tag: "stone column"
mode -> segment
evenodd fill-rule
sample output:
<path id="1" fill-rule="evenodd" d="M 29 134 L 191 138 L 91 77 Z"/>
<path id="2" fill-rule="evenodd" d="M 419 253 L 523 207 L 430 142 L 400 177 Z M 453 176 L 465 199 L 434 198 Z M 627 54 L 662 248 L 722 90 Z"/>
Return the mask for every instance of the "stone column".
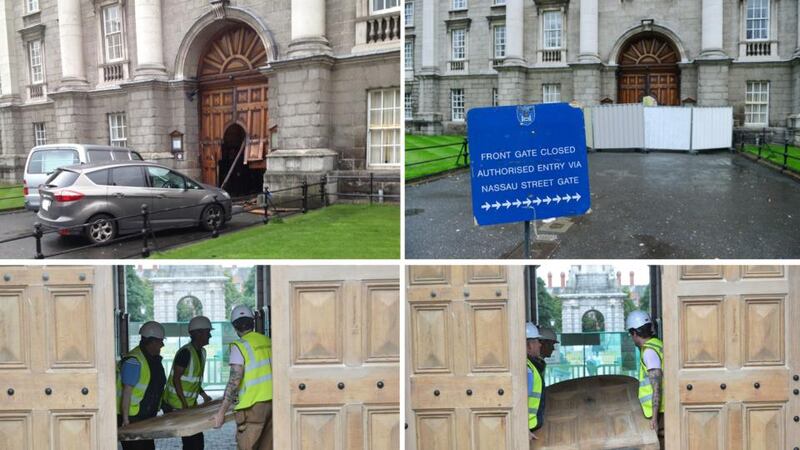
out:
<path id="1" fill-rule="evenodd" d="M 702 0 L 702 33 L 700 58 L 725 58 L 728 56 L 724 53 L 723 46 L 723 0 Z"/>
<path id="2" fill-rule="evenodd" d="M 290 56 L 297 57 L 324 54 L 333 54 L 326 36 L 326 15 L 325 0 L 291 0 L 291 41 L 288 47 Z"/>
<path id="3" fill-rule="evenodd" d="M 166 78 L 166 70 L 164 65 L 163 50 L 162 25 L 161 19 L 162 15 L 161 0 L 135 0 L 135 19 L 137 46 L 137 63 L 135 79 Z"/>
<path id="4" fill-rule="evenodd" d="M 579 51 L 578 62 L 599 63 L 600 61 L 598 49 L 598 0 L 581 0 L 580 5 Z"/>
<path id="5" fill-rule="evenodd" d="M 421 72 L 436 72 L 438 68 L 436 57 L 436 10 L 437 0 L 422 0 L 423 17 L 422 32 L 422 47 Z"/>
<path id="6" fill-rule="evenodd" d="M 18 92 L 19 87 L 16 81 L 15 71 L 11 71 L 11 67 L 16 65 L 16 60 L 12 62 L 13 48 L 12 43 L 16 41 L 9 34 L 9 29 L 13 29 L 13 27 L 8 27 L 8 22 L 7 17 L 14 17 L 13 10 L 11 14 L 7 14 L 6 9 L 11 7 L 8 2 L 3 2 L 0 7 L 0 98 L 7 97 Z"/>
<path id="7" fill-rule="evenodd" d="M 524 52 L 523 16 L 524 4 L 523 0 L 507 0 L 506 7 L 506 57 L 503 65 L 524 65 L 525 61 Z"/>
<path id="8" fill-rule="evenodd" d="M 87 88 L 88 84 L 86 80 L 82 48 L 83 44 L 80 4 L 80 0 L 58 0 L 58 8 L 59 36 L 62 74 L 61 83 L 61 89 Z"/>
<path id="9" fill-rule="evenodd" d="M 798 2 L 797 3 L 797 14 L 796 18 L 797 26 L 797 39 L 796 48 L 794 52 L 794 57 L 800 57 L 800 1 Z"/>

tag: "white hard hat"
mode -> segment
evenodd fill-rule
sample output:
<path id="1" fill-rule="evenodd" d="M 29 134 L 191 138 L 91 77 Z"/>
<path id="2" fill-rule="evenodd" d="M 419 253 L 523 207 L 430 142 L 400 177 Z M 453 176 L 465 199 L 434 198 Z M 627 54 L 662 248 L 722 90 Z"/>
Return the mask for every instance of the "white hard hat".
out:
<path id="1" fill-rule="evenodd" d="M 626 330 L 637 329 L 643 326 L 648 324 L 652 324 L 649 314 L 644 311 L 639 310 L 635 310 L 630 312 L 625 322 L 625 326 Z"/>
<path id="2" fill-rule="evenodd" d="M 552 329 L 545 327 L 539 327 L 539 331 L 540 333 L 541 339 L 548 340 L 552 341 L 556 343 L 560 343 L 559 342 L 555 333 Z"/>
<path id="3" fill-rule="evenodd" d="M 153 338 L 164 339 L 165 337 L 165 331 L 163 326 L 159 323 L 155 321 L 149 321 L 144 323 L 141 327 L 139 331 L 140 336 L 144 338 L 153 337 Z"/>
<path id="4" fill-rule="evenodd" d="M 530 322 L 526 323 L 526 339 L 537 339 L 542 337 L 539 331 L 537 326 Z"/>
<path id="5" fill-rule="evenodd" d="M 190 320 L 188 327 L 188 331 L 201 330 L 213 330 L 211 322 L 207 317 L 203 316 L 196 316 Z"/>
<path id="6" fill-rule="evenodd" d="M 233 322 L 240 318 L 244 317 L 253 319 L 254 317 L 253 311 L 246 305 L 237 305 L 232 309 L 231 316 L 231 322 Z"/>

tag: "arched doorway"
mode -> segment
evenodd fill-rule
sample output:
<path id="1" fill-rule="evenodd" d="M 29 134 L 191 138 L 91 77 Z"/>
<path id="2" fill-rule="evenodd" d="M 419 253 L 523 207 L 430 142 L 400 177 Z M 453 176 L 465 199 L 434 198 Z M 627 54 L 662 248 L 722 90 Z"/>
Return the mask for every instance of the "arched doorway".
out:
<path id="1" fill-rule="evenodd" d="M 617 75 L 618 89 L 617 99 L 618 103 L 639 103 L 646 94 L 655 97 L 659 105 L 680 105 L 680 71 L 677 63 L 681 60 L 678 51 L 670 40 L 658 33 L 642 33 L 634 36 L 624 44 L 619 54 Z"/>
<path id="2" fill-rule="evenodd" d="M 266 50 L 258 35 L 248 26 L 238 23 L 233 23 L 216 34 L 203 53 L 198 64 L 198 76 L 200 100 L 200 136 L 202 179 L 205 183 L 220 186 L 231 170 L 238 171 L 238 175 L 232 171 L 225 188 L 234 195 L 243 195 L 260 191 L 268 146 L 268 87 L 267 78 L 257 70 L 268 62 Z M 241 148 L 241 153 L 236 164 L 233 163 Z"/>
<path id="3" fill-rule="evenodd" d="M 192 318 L 203 314 L 203 306 L 201 301 L 197 298 L 193 296 L 187 296 L 179 300 L 176 305 L 177 314 L 176 315 L 178 322 L 188 322 Z"/>
<path id="4" fill-rule="evenodd" d="M 588 311 L 583 315 L 582 320 L 582 332 L 601 332 L 605 331 L 605 325 L 604 318 L 603 314 L 596 310 L 593 309 Z"/>

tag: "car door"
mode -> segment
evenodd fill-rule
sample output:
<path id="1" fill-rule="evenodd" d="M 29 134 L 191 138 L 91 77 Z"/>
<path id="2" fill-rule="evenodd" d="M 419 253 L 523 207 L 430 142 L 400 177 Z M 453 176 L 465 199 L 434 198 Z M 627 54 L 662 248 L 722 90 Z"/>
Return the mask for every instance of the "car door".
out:
<path id="1" fill-rule="evenodd" d="M 153 199 L 153 210 L 150 218 L 155 229 L 192 226 L 197 223 L 201 210 L 200 204 L 204 190 L 189 189 L 193 183 L 188 183 L 185 177 L 174 171 L 159 166 L 146 166 L 145 170 Z"/>
<path id="2" fill-rule="evenodd" d="M 119 222 L 119 230 L 136 231 L 141 230 L 143 224 L 142 215 L 142 206 L 146 204 L 151 212 L 153 208 L 153 201 L 152 194 L 148 188 L 143 167 L 138 165 L 112 167 L 109 181 L 108 194 L 108 201 L 118 217 L 124 217 Z"/>

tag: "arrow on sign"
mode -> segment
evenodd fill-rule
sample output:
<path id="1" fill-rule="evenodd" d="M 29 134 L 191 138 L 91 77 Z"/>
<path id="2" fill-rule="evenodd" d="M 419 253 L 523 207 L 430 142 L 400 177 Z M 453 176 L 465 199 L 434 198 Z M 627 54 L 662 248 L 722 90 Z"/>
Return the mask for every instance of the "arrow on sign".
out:
<path id="1" fill-rule="evenodd" d="M 506 209 L 510 208 L 511 204 L 511 202 L 507 200 L 503 203 L 503 206 L 507 207 L 506 208 Z"/>
<path id="2" fill-rule="evenodd" d="M 523 202 L 522 203 L 526 206 L 524 207 L 529 207 L 531 205 L 532 201 L 529 199 L 527 199 Z"/>
<path id="3" fill-rule="evenodd" d="M 491 208 L 491 205 L 487 202 L 483 204 L 485 205 L 480 206 L 482 207 L 481 208 L 487 211 Z"/>
<path id="4" fill-rule="evenodd" d="M 496 202 L 492 205 L 495 209 L 499 209 L 500 205 L 501 204 L 497 201 L 494 201 Z"/>
<path id="5" fill-rule="evenodd" d="M 568 194 L 563 197 L 563 200 L 568 203 L 569 202 L 571 201 L 572 197 Z"/>
<path id="6" fill-rule="evenodd" d="M 513 203 L 515 207 L 519 207 L 522 203 L 519 199 L 516 199 Z"/>
<path id="7" fill-rule="evenodd" d="M 579 193 L 575 193 L 575 195 L 573 197 L 574 200 L 579 201 L 581 197 Z"/>
<path id="8" fill-rule="evenodd" d="M 538 206 L 539 205 L 543 202 L 542 201 L 538 196 L 535 201 L 533 201 L 534 204 Z"/>
<path id="9" fill-rule="evenodd" d="M 542 201 L 546 204 L 549 205 L 551 202 L 552 201 L 550 197 L 548 196 Z"/>
<path id="10" fill-rule="evenodd" d="M 560 204 L 561 201 L 561 197 L 558 195 L 556 195 L 553 199 L 553 200 L 556 204 Z"/>

